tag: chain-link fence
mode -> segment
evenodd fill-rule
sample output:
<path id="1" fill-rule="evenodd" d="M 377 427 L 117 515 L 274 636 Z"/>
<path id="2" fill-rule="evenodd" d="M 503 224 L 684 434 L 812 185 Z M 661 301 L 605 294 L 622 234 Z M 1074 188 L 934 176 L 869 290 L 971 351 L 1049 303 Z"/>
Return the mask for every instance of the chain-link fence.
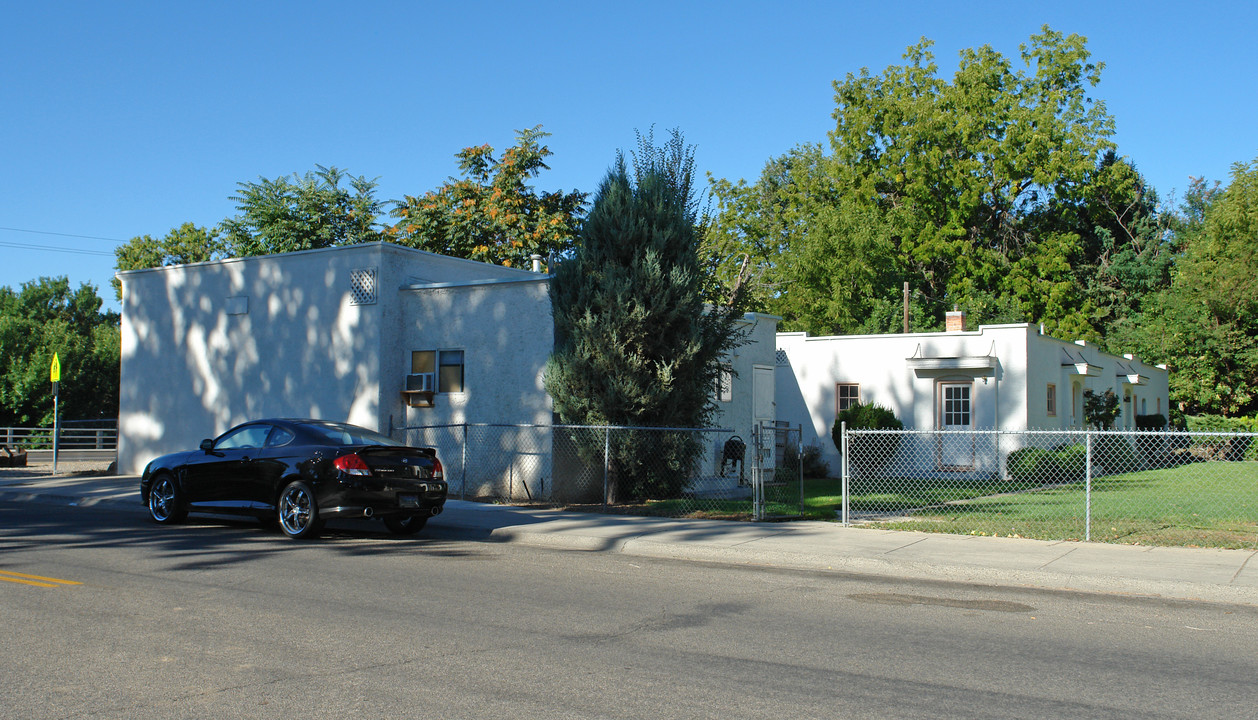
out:
<path id="1" fill-rule="evenodd" d="M 1148 544 L 1245 548 L 1258 547 L 1258 448 L 1253 433 L 1205 433 L 1094 431 L 904 431 L 844 429 L 841 517 L 844 523 L 967 534 Z"/>
<path id="2" fill-rule="evenodd" d="M 767 450 L 761 449 L 759 431 L 746 439 L 730 430 L 600 426 L 462 424 L 395 428 L 394 436 L 407 444 L 436 448 L 453 498 L 473 501 L 527 504 L 674 517 L 751 518 L 785 514 L 783 498 L 800 503 L 800 489 L 788 490 L 773 471 L 760 472 L 761 465 L 787 456 L 773 428 L 766 434 Z M 759 495 L 757 482 L 767 477 Z"/>

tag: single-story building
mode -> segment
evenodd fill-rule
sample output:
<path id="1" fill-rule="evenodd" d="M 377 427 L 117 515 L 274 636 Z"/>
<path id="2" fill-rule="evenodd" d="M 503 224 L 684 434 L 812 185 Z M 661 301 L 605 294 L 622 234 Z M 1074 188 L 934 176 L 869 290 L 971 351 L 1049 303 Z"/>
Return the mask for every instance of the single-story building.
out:
<path id="1" fill-rule="evenodd" d="M 306 417 L 345 421 L 387 433 L 397 428 L 470 423 L 553 424 L 552 403 L 543 386 L 543 368 L 553 349 L 554 335 L 546 274 L 444 256 L 387 243 L 367 244 L 122 272 L 121 368 L 118 463 L 120 473 L 137 473 L 156 455 L 192 448 L 240 422 L 261 417 Z M 755 420 L 773 421 L 775 317 L 749 313 L 743 318 L 749 341 L 728 358 L 729 385 L 718 389 L 718 426 L 747 431 Z"/>
<path id="2" fill-rule="evenodd" d="M 816 444 L 835 473 L 839 466 L 839 454 L 830 436 L 838 413 L 855 402 L 876 403 L 891 409 L 907 428 L 922 430 L 1018 430 L 1081 429 L 1086 425 L 1083 410 L 1084 392 L 1112 390 L 1121 401 L 1116 428 L 1134 429 L 1136 416 L 1169 413 L 1167 367 L 1150 365 L 1131 355 L 1114 356 L 1085 341 L 1069 342 L 1051 337 L 1031 324 L 986 325 L 966 332 L 963 313 L 949 313 L 948 331 L 931 333 L 810 337 L 805 333 L 777 333 L 777 417 L 780 422 L 803 425 L 804 444 Z"/>

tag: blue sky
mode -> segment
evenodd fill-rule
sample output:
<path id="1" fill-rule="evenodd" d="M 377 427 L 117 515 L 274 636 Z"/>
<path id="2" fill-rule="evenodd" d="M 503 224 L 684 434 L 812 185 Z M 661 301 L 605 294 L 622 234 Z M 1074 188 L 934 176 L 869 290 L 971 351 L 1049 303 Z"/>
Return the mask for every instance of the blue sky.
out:
<path id="1" fill-rule="evenodd" d="M 1107 64 L 1094 94 L 1116 118 L 1118 151 L 1132 160 L 1163 197 L 1183 191 L 1191 175 L 1226 181 L 1231 165 L 1258 157 L 1255 111 L 1258 104 L 1258 12 L 1254 3 L 967 2 L 828 3 L 762 2 L 518 3 L 264 2 L 51 2 L 8 4 L 0 30 L 0 286 L 13 287 L 42 276 L 68 276 L 73 284 L 93 282 L 112 309 L 113 247 L 139 234 L 161 235 L 186 221 L 210 227 L 233 213 L 236 183 L 307 172 L 320 164 L 379 179 L 378 196 L 391 200 L 431 190 L 456 172 L 453 153 L 469 145 L 510 146 L 516 129 L 544 125 L 554 157 L 536 185 L 543 190 L 593 190 L 619 149 L 632 149 L 636 130 L 680 128 L 697 148 L 697 166 L 717 177 L 754 180 L 767 160 L 803 142 L 823 142 L 833 123 L 833 81 L 866 67 L 878 74 L 921 37 L 932 38 L 941 72 L 950 76 L 960 49 L 988 44 L 1010 57 L 1042 25 L 1086 36 L 1094 59 Z"/>

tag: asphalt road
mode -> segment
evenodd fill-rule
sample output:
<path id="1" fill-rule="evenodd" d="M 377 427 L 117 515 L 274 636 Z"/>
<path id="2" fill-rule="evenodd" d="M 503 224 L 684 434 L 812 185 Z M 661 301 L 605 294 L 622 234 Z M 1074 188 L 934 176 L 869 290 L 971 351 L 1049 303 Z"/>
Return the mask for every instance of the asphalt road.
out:
<path id="1" fill-rule="evenodd" d="M 0 718 L 419 717 L 462 718 L 1202 718 L 1255 717 L 1258 608 L 871 579 L 840 574 L 759 570 L 502 544 L 390 537 L 368 523 L 335 525 L 322 541 L 299 544 L 247 522 L 200 520 L 172 528 L 154 526 L 135 513 L 25 503 L 0 505 Z"/>

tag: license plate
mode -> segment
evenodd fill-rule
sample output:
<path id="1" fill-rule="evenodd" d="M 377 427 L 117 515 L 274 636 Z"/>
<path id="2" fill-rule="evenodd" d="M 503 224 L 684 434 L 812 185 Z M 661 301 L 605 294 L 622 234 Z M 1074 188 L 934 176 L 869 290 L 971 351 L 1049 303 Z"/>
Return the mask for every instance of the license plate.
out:
<path id="1" fill-rule="evenodd" d="M 419 506 L 419 499 L 418 495 L 412 494 L 399 494 L 398 501 L 399 506 L 403 508 L 413 508 Z"/>

